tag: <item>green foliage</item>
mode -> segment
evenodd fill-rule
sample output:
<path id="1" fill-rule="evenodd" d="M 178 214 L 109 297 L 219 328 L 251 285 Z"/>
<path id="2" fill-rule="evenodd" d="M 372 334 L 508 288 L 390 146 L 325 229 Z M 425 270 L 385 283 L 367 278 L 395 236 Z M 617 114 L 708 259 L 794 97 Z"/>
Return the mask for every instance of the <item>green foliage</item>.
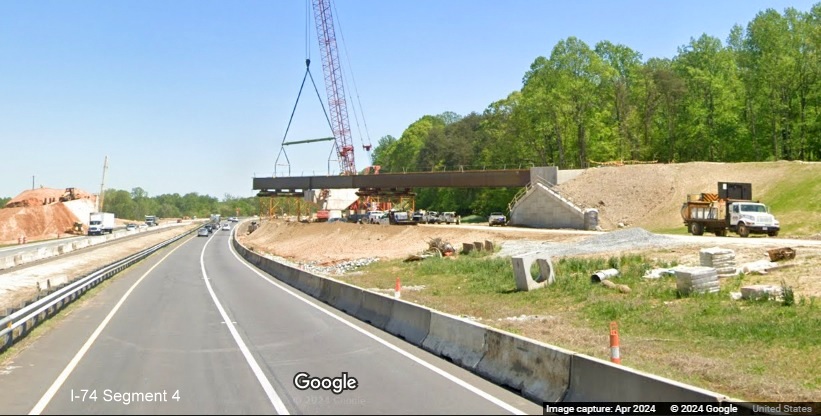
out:
<path id="1" fill-rule="evenodd" d="M 793 306 L 795 303 L 795 299 L 794 292 L 791 286 L 788 286 L 785 281 L 782 281 L 782 306 Z"/>
<path id="2" fill-rule="evenodd" d="M 482 114 L 472 113 L 464 117 L 451 112 L 423 116 L 409 126 L 399 138 L 383 137 L 374 151 L 374 164 L 382 165 L 382 172 L 437 171 L 526 168 L 532 166 L 556 166 L 562 169 L 586 167 L 591 161 L 634 160 L 669 162 L 710 161 L 740 162 L 794 159 L 821 161 L 821 68 L 816 57 L 821 41 L 821 5 L 804 12 L 789 8 L 782 14 L 770 8 L 758 14 L 746 26 L 734 25 L 726 42 L 708 34 L 699 34 L 680 48 L 674 59 L 650 58 L 643 62 L 641 54 L 625 45 L 602 41 L 591 48 L 575 36 L 556 42 L 549 57 L 537 56 L 524 74 L 522 88 L 488 105 Z M 504 211 L 514 192 L 486 189 L 449 193 L 432 190 L 419 190 L 418 207 L 484 215 L 491 211 Z"/>
<path id="3" fill-rule="evenodd" d="M 258 197 L 241 198 L 225 195 L 222 201 L 215 197 L 191 193 L 181 196 L 177 194 L 165 194 L 150 198 L 144 189 L 138 187 L 129 192 L 124 190 L 106 189 L 105 194 L 104 205 L 103 209 L 107 212 L 112 212 L 119 218 L 142 221 L 146 215 L 155 215 L 161 218 L 179 218 L 184 216 L 204 218 L 219 212 L 223 217 L 236 216 L 258 215 L 259 207 Z"/>
<path id="4" fill-rule="evenodd" d="M 2 197 L 4 198 L 0 198 L 0 207 L 3 207 L 13 198 L 9 197 Z"/>

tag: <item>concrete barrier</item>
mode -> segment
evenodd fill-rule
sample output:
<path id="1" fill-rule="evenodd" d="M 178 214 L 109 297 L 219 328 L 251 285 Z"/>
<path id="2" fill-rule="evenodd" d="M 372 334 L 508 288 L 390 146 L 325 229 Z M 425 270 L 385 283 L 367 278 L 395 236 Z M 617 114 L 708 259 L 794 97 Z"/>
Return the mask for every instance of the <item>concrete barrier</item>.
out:
<path id="1" fill-rule="evenodd" d="M 461 367 L 473 370 L 485 354 L 486 350 L 486 339 L 488 327 L 453 316 L 431 310 L 431 316 L 429 332 L 422 345 L 424 349 L 438 356 L 446 357 Z"/>
<path id="2" fill-rule="evenodd" d="M 319 298 L 321 292 L 324 279 L 309 272 L 300 270 L 298 274 L 297 283 L 297 288 L 315 298 Z"/>
<path id="3" fill-rule="evenodd" d="M 385 329 L 390 319 L 395 301 L 393 298 L 376 293 L 363 290 L 361 307 L 358 310 L 355 316 L 359 319 L 368 323 L 380 329 Z"/>
<path id="4" fill-rule="evenodd" d="M 520 392 L 524 397 L 537 402 L 577 401 L 582 402 L 643 402 L 664 401 L 687 402 L 719 402 L 728 398 L 719 394 L 635 370 L 502 331 L 400 300 L 384 296 L 329 278 L 317 276 L 311 273 L 278 263 L 246 249 L 234 239 L 234 245 L 240 255 L 266 272 L 291 283 L 295 287 L 341 310 L 437 355 L 446 358 L 488 380 Z"/>
<path id="5" fill-rule="evenodd" d="M 394 304 L 391 312 L 390 319 L 385 329 L 386 331 L 403 339 L 417 346 L 421 346 L 429 332 L 431 317 L 431 310 L 427 308 L 400 300 L 393 300 Z"/>
<path id="6" fill-rule="evenodd" d="M 37 260 L 35 252 L 23 252 L 15 255 L 14 258 L 15 265 L 18 266 Z"/>
<path id="7" fill-rule="evenodd" d="M 319 299 L 351 315 L 355 316 L 362 303 L 363 293 L 363 289 L 338 281 L 326 278 L 322 286 Z"/>
<path id="8" fill-rule="evenodd" d="M 499 384 L 520 392 L 526 398 L 539 402 L 556 402 L 563 398 L 569 387 L 571 375 L 571 357 L 574 352 L 497 330 L 487 330 L 487 351 L 475 369 L 478 374 Z"/>
<path id="9" fill-rule="evenodd" d="M 633 369 L 581 354 L 574 354 L 571 360 L 570 385 L 565 401 L 598 402 L 718 402 L 726 399 L 726 396 L 713 392 Z"/>
<path id="10" fill-rule="evenodd" d="M 0 269 L 7 269 L 15 267 L 15 260 L 14 256 L 8 256 L 4 257 L 0 257 Z"/>

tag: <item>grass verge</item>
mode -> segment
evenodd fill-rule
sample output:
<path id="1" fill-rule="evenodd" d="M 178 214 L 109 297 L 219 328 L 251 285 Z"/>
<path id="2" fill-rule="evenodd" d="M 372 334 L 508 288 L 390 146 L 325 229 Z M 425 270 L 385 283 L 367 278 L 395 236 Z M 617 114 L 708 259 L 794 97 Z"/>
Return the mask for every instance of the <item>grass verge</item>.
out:
<path id="1" fill-rule="evenodd" d="M 729 295 L 748 282 L 747 275 L 723 279 L 720 293 L 683 297 L 678 295 L 674 276 L 646 280 L 643 273 L 651 268 L 674 266 L 637 254 L 610 257 L 564 258 L 554 262 L 557 279 L 553 285 L 531 292 L 517 292 L 509 259 L 471 253 L 453 258 L 432 258 L 417 262 L 388 261 L 374 263 L 362 269 L 354 276 L 343 276 L 342 280 L 366 288 L 391 289 L 399 276 L 403 286 L 402 298 L 448 313 L 471 317 L 483 323 L 568 349 L 608 359 L 608 328 L 611 321 L 619 322 L 622 364 L 738 398 L 753 401 L 821 400 L 821 303 L 815 298 L 799 298 L 790 307 L 775 301 L 735 301 Z M 592 271 L 616 267 L 621 274 L 611 280 L 631 288 L 627 294 L 590 281 Z M 524 315 L 528 319 L 510 319 Z"/>

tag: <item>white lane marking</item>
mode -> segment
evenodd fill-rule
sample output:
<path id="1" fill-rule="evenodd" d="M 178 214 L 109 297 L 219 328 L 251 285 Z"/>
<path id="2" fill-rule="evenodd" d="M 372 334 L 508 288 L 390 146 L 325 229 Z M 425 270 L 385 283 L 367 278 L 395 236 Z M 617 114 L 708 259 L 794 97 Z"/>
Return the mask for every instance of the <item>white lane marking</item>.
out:
<path id="1" fill-rule="evenodd" d="M 281 415 L 289 415 L 289 412 L 271 384 L 239 334 L 233 322 L 228 316 L 218 299 L 213 289 L 205 271 L 204 258 L 205 249 L 212 239 L 210 237 L 203 247 L 200 260 L 203 277 L 209 293 L 231 334 L 261 386 L 265 392 L 269 400 L 274 407 L 277 413 Z"/>
<path id="2" fill-rule="evenodd" d="M 37 415 L 41 413 L 49 403 L 62 385 L 69 376 L 86 353 L 125 301 L 133 291 L 143 280 L 147 276 L 158 266 L 175 251 L 189 241 L 189 239 L 173 249 L 142 275 L 128 290 L 104 319 L 77 353 L 34 407 L 29 413 L 31 415 Z"/>
<path id="3" fill-rule="evenodd" d="M 275 286 L 301 301 L 325 314 L 389 348 L 422 366 L 436 373 L 454 383 L 504 409 L 514 414 L 521 415 L 526 415 L 527 413 L 520 410 L 445 371 L 428 363 L 413 355 L 362 329 L 328 311 L 297 294 L 288 288 L 268 278 L 241 258 L 236 252 L 231 244 L 232 238 L 229 238 L 228 245 L 230 251 L 240 263 L 244 265 L 265 281 Z"/>

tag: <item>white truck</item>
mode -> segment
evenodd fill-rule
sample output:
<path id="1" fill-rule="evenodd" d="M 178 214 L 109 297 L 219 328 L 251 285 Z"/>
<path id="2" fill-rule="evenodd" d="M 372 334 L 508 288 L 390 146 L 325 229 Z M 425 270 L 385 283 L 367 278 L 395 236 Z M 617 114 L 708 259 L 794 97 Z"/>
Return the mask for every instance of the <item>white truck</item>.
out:
<path id="1" fill-rule="evenodd" d="M 88 235 L 101 235 L 104 233 L 112 233 L 115 225 L 115 216 L 113 213 L 101 212 L 93 212 L 89 214 L 89 220 Z"/>
<path id="2" fill-rule="evenodd" d="M 751 183 L 718 182 L 718 193 L 713 194 L 709 193 L 695 194 L 688 196 L 688 200 L 682 205 L 681 215 L 689 233 L 695 235 L 702 235 L 706 232 L 713 233 L 717 236 L 727 236 L 729 231 L 735 232 L 742 237 L 747 237 L 751 234 L 766 234 L 772 237 L 778 236 L 780 229 L 780 224 L 765 204 L 752 200 L 752 194 Z"/>

